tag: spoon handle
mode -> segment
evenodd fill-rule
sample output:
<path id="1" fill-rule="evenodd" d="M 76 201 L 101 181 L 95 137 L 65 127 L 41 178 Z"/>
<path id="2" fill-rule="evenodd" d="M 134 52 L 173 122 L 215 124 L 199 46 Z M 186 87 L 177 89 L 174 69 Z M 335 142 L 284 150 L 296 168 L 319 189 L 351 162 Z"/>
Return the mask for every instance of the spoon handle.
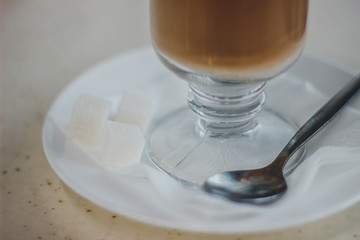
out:
<path id="1" fill-rule="evenodd" d="M 322 107 L 300 128 L 295 134 L 289 142 L 283 149 L 272 164 L 282 168 L 295 151 L 296 151 L 332 120 L 332 119 L 336 114 L 352 97 L 360 88 L 360 74 L 356 76 L 338 92 Z"/>

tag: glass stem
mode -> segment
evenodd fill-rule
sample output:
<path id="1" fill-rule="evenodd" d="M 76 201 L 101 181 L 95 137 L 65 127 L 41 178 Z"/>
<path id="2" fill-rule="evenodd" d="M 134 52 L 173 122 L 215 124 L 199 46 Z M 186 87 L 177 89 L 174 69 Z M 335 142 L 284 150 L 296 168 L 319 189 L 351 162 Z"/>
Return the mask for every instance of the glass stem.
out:
<path id="1" fill-rule="evenodd" d="M 262 110 L 265 102 L 265 94 L 264 92 L 265 82 L 255 83 L 239 83 L 215 82 L 206 85 L 202 84 L 197 84 L 193 82 L 189 82 L 189 86 L 190 90 L 188 96 L 188 103 L 191 109 L 198 117 L 197 131 L 201 134 L 205 134 L 214 137 L 221 136 L 228 137 L 234 135 L 247 133 L 253 130 L 257 125 L 256 121 L 254 121 L 255 116 Z"/>

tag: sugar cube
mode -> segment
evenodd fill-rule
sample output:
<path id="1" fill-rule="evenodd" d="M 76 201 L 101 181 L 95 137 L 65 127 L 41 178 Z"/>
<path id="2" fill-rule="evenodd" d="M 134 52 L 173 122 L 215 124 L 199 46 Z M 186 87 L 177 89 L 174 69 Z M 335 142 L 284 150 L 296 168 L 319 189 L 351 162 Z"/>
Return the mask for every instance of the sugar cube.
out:
<path id="1" fill-rule="evenodd" d="M 109 101 L 104 100 L 90 95 L 84 94 L 79 96 L 73 108 L 70 125 L 70 129 L 72 137 L 76 140 L 86 145 L 91 146 L 98 146 L 102 141 L 103 134 L 105 125 L 105 122 L 109 116 L 110 110 L 111 105 Z"/>
<path id="2" fill-rule="evenodd" d="M 104 136 L 104 140 L 102 146 L 102 157 L 100 158 L 100 162 L 103 166 L 108 167 L 116 168 L 125 167 L 133 163 L 139 162 L 142 154 L 145 143 L 145 141 L 141 130 L 138 126 L 114 121 L 108 120 L 106 124 Z"/>
<path id="3" fill-rule="evenodd" d="M 135 93 L 129 92 L 124 92 L 123 96 L 121 101 L 116 115 L 115 120 L 123 123 L 134 124 L 140 127 L 143 132 L 144 132 L 152 116 L 153 108 L 151 100 L 141 95 Z"/>

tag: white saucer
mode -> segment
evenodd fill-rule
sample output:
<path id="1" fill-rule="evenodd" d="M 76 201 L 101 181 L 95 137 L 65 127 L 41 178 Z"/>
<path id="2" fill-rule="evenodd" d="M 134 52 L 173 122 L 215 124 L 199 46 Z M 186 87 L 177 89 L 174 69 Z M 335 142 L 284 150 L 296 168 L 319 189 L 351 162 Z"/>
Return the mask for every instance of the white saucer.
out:
<path id="1" fill-rule="evenodd" d="M 116 105 L 119 101 L 121 93 L 126 90 L 141 93 L 155 100 L 156 110 L 155 116 L 163 115 L 177 107 L 186 106 L 187 87 L 185 82 L 179 80 L 164 67 L 158 60 L 150 47 L 145 47 L 117 56 L 102 63 L 87 71 L 73 82 L 61 93 L 53 104 L 45 120 L 43 131 L 43 146 L 49 162 L 53 169 L 62 180 L 75 191 L 89 200 L 109 210 L 128 217 L 151 224 L 190 231 L 220 233 L 235 233 L 273 230 L 293 226 L 322 218 L 346 208 L 360 200 L 360 185 L 345 182 L 346 187 L 308 197 L 300 196 L 296 203 L 287 205 L 279 211 L 257 211 L 258 214 L 231 219 L 206 217 L 206 214 L 198 213 L 202 216 L 198 218 L 192 216 L 191 220 L 178 219 L 173 213 L 172 205 L 158 206 L 156 192 L 152 189 L 131 188 L 134 182 L 128 183 L 129 179 L 121 171 L 103 169 L 97 164 L 76 145 L 69 145 L 66 133 L 70 120 L 71 111 L 74 103 L 80 94 L 86 93 L 110 100 Z M 288 72 L 279 78 L 305 79 L 321 89 L 319 94 L 328 97 L 343 85 L 342 79 L 350 79 L 352 75 L 338 68 L 313 58 L 303 56 Z M 147 178 L 137 178 L 140 187 L 146 185 Z M 224 201 L 224 205 L 235 208 L 242 205 L 234 205 Z M 308 116 L 304 116 L 303 119 L 297 119 L 301 125 Z M 330 201 L 331 194 L 337 196 Z M 144 200 L 144 194 L 149 195 Z M 273 98 L 270 94 L 269 101 Z M 277 80 L 273 80 L 275 85 Z"/>

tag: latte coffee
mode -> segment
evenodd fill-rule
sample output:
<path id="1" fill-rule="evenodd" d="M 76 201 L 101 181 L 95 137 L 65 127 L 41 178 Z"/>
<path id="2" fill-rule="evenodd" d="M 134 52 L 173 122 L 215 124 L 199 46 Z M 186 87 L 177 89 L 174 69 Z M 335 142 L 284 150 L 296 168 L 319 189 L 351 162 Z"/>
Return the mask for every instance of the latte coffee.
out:
<path id="1" fill-rule="evenodd" d="M 252 81 L 270 78 L 284 70 L 295 61 L 303 46 L 306 26 L 308 0 L 150 0 L 151 22 L 151 32 L 154 46 L 161 57 L 187 71 L 205 74 L 217 78 L 234 81 Z"/>

